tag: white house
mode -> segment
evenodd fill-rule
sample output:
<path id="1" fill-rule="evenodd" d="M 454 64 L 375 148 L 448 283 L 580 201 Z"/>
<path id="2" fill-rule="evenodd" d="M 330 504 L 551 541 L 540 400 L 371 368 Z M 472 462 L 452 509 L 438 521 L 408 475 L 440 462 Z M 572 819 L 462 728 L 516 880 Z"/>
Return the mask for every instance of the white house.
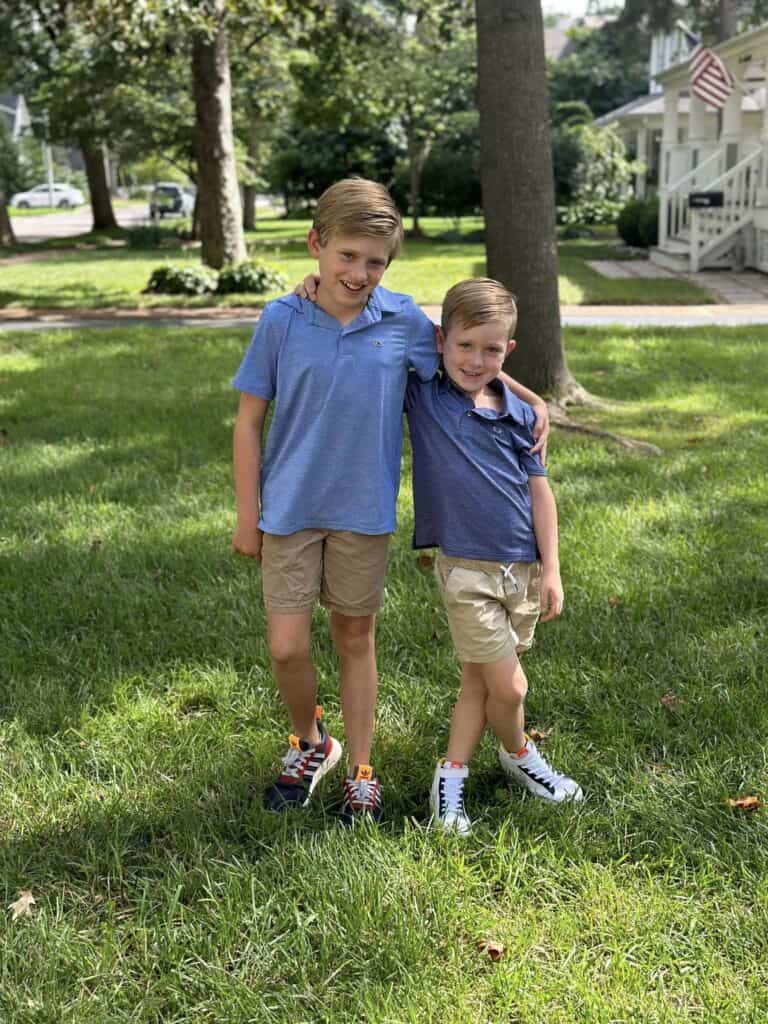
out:
<path id="1" fill-rule="evenodd" d="M 688 48 L 682 35 L 669 37 L 663 53 L 657 45 L 655 56 L 656 66 L 651 68 L 652 90 L 660 89 L 600 118 L 599 124 L 615 124 L 633 152 L 648 168 L 636 181 L 636 193 L 657 190 L 660 202 L 658 248 L 651 252 L 652 260 L 673 269 L 696 271 L 703 268 L 751 266 L 768 273 L 768 23 L 712 47 L 736 82 L 722 110 L 713 109 L 690 91 Z M 699 209 L 690 203 L 723 203 Z"/>

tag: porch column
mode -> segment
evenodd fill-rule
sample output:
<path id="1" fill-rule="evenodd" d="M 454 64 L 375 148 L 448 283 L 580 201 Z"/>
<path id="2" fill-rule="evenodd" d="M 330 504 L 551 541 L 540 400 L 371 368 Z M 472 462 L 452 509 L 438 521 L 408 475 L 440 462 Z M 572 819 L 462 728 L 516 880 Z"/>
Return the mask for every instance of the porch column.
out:
<path id="1" fill-rule="evenodd" d="M 737 79 L 733 89 L 722 110 L 722 125 L 721 142 L 725 146 L 726 158 L 726 171 L 736 164 L 743 155 L 741 151 L 742 111 L 742 101 L 743 95 L 740 83 Z"/>
<path id="2" fill-rule="evenodd" d="M 646 194 L 646 182 L 650 158 L 647 122 L 644 121 L 637 130 L 636 137 L 636 158 L 642 164 L 642 168 L 637 174 L 635 178 L 635 195 L 639 198 L 644 198 Z"/>
<path id="3" fill-rule="evenodd" d="M 690 91 L 690 100 L 688 129 L 690 153 L 690 171 L 694 169 L 704 162 L 707 156 L 706 110 L 704 101 Z M 702 183 L 697 181 L 697 185 Z"/>
<path id="4" fill-rule="evenodd" d="M 679 89 L 666 88 L 664 92 L 661 168 L 660 181 L 666 187 L 680 176 L 675 157 L 678 144 L 678 111 Z"/>

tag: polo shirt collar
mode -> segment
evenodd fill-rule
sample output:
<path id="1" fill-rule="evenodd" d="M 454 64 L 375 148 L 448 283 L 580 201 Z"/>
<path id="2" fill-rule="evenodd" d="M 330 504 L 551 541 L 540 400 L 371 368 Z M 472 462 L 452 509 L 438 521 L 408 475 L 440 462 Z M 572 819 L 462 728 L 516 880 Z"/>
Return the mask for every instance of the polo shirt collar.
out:
<path id="1" fill-rule="evenodd" d="M 478 416 L 488 419 L 506 419 L 525 427 L 526 423 L 521 401 L 497 378 L 490 382 L 490 386 L 501 395 L 503 402 L 503 409 L 499 412 L 489 409 L 476 409 L 473 402 L 465 392 L 457 386 L 443 370 L 440 378 L 439 387 L 440 392 L 451 394 L 462 402 L 467 407 L 474 410 Z"/>
<path id="2" fill-rule="evenodd" d="M 372 293 L 366 305 L 357 317 L 342 329 L 346 332 L 358 330 L 379 322 L 386 316 L 400 313 L 402 306 L 401 297 L 377 285 Z M 309 325 L 338 329 L 338 321 L 314 302 L 292 294 L 278 300 L 301 312 Z"/>

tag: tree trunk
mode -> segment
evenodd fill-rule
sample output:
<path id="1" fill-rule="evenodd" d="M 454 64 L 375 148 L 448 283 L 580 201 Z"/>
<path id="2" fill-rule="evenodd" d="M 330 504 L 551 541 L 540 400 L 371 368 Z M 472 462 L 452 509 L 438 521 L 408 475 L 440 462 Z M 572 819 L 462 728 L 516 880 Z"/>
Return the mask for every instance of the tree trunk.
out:
<path id="1" fill-rule="evenodd" d="M 539 0 L 476 0 L 482 184 L 488 270 L 489 276 L 499 280 L 517 296 L 519 304 L 518 343 L 504 368 L 531 389 L 563 399 L 573 398 L 579 391 L 567 367 L 562 342 L 558 295 L 554 184 L 548 120 L 542 11 Z"/>
<path id="2" fill-rule="evenodd" d="M 8 212 L 7 205 L 7 198 L 5 192 L 0 189 L 0 246 L 11 246 L 16 244 L 16 240 Z"/>
<path id="3" fill-rule="evenodd" d="M 256 208 L 257 186 L 254 184 L 247 184 L 243 186 L 243 225 L 245 230 L 255 230 L 256 226 Z"/>
<path id="4" fill-rule="evenodd" d="M 733 0 L 719 0 L 718 5 L 718 43 L 731 38 L 737 34 L 737 15 L 736 6 Z"/>
<path id="5" fill-rule="evenodd" d="M 118 228 L 111 201 L 105 164 L 103 147 L 98 143 L 87 140 L 80 140 L 80 147 L 83 155 L 93 217 L 93 230 L 106 230 Z"/>
<path id="6" fill-rule="evenodd" d="M 203 263 L 215 268 L 241 262 L 247 257 L 242 225 L 242 213 L 237 178 L 232 125 L 230 71 L 222 0 L 216 0 L 216 9 L 219 19 L 218 28 L 211 39 L 199 34 L 194 40 L 192 60 L 193 90 L 196 114 L 195 135 L 200 194 L 200 230 Z"/>

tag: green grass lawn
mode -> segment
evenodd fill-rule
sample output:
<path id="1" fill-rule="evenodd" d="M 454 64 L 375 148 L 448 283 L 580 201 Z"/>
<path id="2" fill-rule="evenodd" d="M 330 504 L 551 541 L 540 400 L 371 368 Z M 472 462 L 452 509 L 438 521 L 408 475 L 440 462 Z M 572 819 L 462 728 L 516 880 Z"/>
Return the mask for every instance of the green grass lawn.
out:
<path id="1" fill-rule="evenodd" d="M 768 813 L 738 814 L 724 803 L 732 795 L 768 796 L 765 692 L 768 528 L 764 461 L 768 406 L 768 329 L 567 331 L 569 363 L 583 384 L 612 405 L 579 417 L 660 444 L 663 455 L 648 459 L 565 433 L 554 434 L 550 474 L 560 507 L 566 613 L 539 630 L 537 647 L 527 658 L 529 724 L 550 731 L 544 750 L 583 784 L 587 801 L 577 808 L 543 806 L 504 785 L 488 739 L 476 756 L 467 797 L 477 828 L 464 842 L 424 828 L 434 758 L 443 750 L 458 675 L 433 579 L 418 572 L 412 552 L 407 459 L 379 638 L 381 684 L 375 762 L 386 783 L 387 824 L 349 834 L 333 821 L 341 780 L 329 777 L 308 814 L 269 816 L 252 797 L 271 776 L 285 745 L 286 723 L 270 677 L 257 569 L 228 551 L 234 513 L 229 458 L 235 397 L 227 386 L 248 341 L 248 331 L 134 329 L 0 333 L 0 596 L 0 876 L 5 907 L 27 888 L 36 900 L 31 916 L 2 923 L 0 1019 L 18 1024 L 352 1024 L 760 1023 L 768 1019 Z M 327 722 L 341 736 L 336 670 L 322 611 L 313 643 Z M 486 938 L 503 943 L 507 953 L 494 964 L 477 947 Z"/>
<path id="2" fill-rule="evenodd" d="M 197 264 L 200 256 L 197 251 L 105 247 L 104 236 L 84 236 L 78 244 L 102 247 L 72 251 L 72 240 L 56 239 L 44 247 L 17 247 L 16 252 L 41 252 L 46 258 L 0 267 L 0 308 L 40 308 L 185 306 L 262 304 L 280 293 L 210 297 L 147 296 L 141 294 L 153 269 L 162 263 Z M 691 304 L 711 301 L 708 293 L 685 280 L 613 280 L 604 278 L 585 264 L 587 260 L 617 258 L 616 248 L 603 239 L 562 242 L 560 246 L 560 299 L 563 304 Z M 388 270 L 384 283 L 390 288 L 412 294 L 422 304 L 439 304 L 448 288 L 459 279 L 486 274 L 484 244 L 461 237 L 454 241 L 439 238 L 451 229 L 450 221 L 427 217 L 424 228 L 431 236 L 427 240 L 406 242 L 402 255 Z M 248 239 L 253 256 L 281 271 L 292 284 L 316 268 L 304 243 L 309 221 L 263 220 Z M 479 219 L 466 218 L 462 223 L 465 237 L 482 226 Z M 50 251 L 63 250 L 53 259 Z"/>

